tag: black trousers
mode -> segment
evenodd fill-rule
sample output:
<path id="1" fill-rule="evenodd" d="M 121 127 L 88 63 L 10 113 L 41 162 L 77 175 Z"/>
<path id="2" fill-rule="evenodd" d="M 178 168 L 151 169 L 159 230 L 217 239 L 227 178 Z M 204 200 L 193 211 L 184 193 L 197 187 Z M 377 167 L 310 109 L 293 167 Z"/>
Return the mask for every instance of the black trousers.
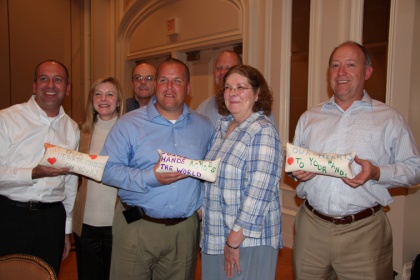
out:
<path id="1" fill-rule="evenodd" d="M 0 255 L 6 255 L 14 253 L 20 253 L 32 255 L 39 257 L 52 266 L 58 276 L 62 259 L 63 249 L 64 251 L 65 224 L 66 216 L 65 209 L 62 203 L 44 209 L 36 210 L 30 210 L 26 208 L 0 203 L 0 223 L 1 227 L 0 234 Z"/>
<path id="2" fill-rule="evenodd" d="M 78 273 L 78 280 L 109 280 L 111 259 L 112 243 L 112 227 L 99 227 L 83 224 L 81 237 L 76 234 L 74 236 L 76 248 L 76 252 Z"/>

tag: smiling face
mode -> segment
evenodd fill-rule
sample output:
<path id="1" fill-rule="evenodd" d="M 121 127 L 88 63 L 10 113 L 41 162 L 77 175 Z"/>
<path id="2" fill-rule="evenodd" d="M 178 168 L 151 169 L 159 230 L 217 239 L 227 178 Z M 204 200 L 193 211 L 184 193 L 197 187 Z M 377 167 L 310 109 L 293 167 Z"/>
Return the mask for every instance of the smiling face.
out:
<path id="1" fill-rule="evenodd" d="M 58 115 L 64 97 L 70 93 L 70 85 L 67 80 L 68 78 L 65 70 L 62 65 L 56 62 L 50 61 L 46 61 L 38 66 L 38 68 L 36 71 L 36 77 L 33 83 L 33 92 L 36 96 L 35 95 L 35 100 L 40 107 L 45 111 L 48 117 L 54 117 Z"/>
<path id="2" fill-rule="evenodd" d="M 114 118 L 117 114 L 118 100 L 117 90 L 115 86 L 110 82 L 103 82 L 105 83 L 100 83 L 97 87 L 93 96 L 93 105 L 95 110 L 98 114 L 98 117 L 103 120 L 110 120 Z"/>
<path id="3" fill-rule="evenodd" d="M 184 64 L 173 62 L 163 62 L 159 68 L 158 72 L 158 76 L 156 80 L 156 102 L 155 106 L 158 112 L 164 117 L 169 120 L 176 120 L 181 115 L 186 97 L 189 95 L 191 85 L 188 80 L 187 74 Z"/>
<path id="4" fill-rule="evenodd" d="M 353 102 L 362 98 L 365 83 L 371 76 L 373 69 L 371 66 L 365 67 L 365 57 L 363 52 L 358 46 L 351 44 L 344 44 L 336 49 L 331 58 L 329 69 L 329 78 L 331 87 L 334 93 L 336 103 L 341 106 L 344 110 L 350 107 Z"/>
<path id="5" fill-rule="evenodd" d="M 236 121 L 240 123 L 249 117 L 253 112 L 253 107 L 258 97 L 258 90 L 255 90 L 249 83 L 247 77 L 243 76 L 238 73 L 233 73 L 226 77 L 224 92 L 224 98 L 225 104 L 228 110 L 233 116 Z"/>

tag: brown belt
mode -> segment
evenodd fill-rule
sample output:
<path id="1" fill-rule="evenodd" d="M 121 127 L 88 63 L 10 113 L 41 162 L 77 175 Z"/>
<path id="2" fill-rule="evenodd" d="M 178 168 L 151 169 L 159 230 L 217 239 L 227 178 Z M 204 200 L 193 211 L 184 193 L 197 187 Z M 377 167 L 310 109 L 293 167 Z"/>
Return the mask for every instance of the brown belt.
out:
<path id="1" fill-rule="evenodd" d="M 317 211 L 311 206 L 307 200 L 305 200 L 305 206 L 314 214 L 324 220 L 335 224 L 349 224 L 356 221 L 369 217 L 373 215 L 383 207 L 379 204 L 371 208 L 368 208 L 360 212 L 356 213 L 355 214 L 341 217 L 333 217 L 325 215 Z"/>
<path id="2" fill-rule="evenodd" d="M 166 226 L 168 226 L 175 225 L 184 221 L 188 219 L 189 218 L 154 218 L 149 216 L 145 214 L 142 214 L 141 219 L 151 222 L 159 224 L 163 224 Z M 136 206 L 130 206 L 122 202 L 121 202 L 123 206 L 125 209 L 129 209 L 134 207 Z"/>

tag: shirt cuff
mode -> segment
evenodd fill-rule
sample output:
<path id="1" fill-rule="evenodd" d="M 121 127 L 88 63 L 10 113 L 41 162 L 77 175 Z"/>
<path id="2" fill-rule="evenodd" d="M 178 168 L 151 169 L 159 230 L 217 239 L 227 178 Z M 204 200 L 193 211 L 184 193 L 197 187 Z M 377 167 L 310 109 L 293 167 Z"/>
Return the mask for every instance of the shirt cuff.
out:
<path id="1" fill-rule="evenodd" d="M 392 167 L 390 166 L 380 166 L 380 177 L 378 181 L 378 183 L 386 183 L 384 184 L 391 182 L 392 178 Z"/>
<path id="2" fill-rule="evenodd" d="M 38 182 L 38 179 L 32 179 L 32 169 L 34 168 L 22 168 L 17 171 L 17 179 L 18 177 L 20 181 L 21 179 L 21 184 L 25 185 L 26 186 L 31 186 Z"/>
<path id="3" fill-rule="evenodd" d="M 65 229 L 65 234 L 71 234 L 72 232 L 72 220 L 71 218 L 67 218 L 66 220 Z"/>

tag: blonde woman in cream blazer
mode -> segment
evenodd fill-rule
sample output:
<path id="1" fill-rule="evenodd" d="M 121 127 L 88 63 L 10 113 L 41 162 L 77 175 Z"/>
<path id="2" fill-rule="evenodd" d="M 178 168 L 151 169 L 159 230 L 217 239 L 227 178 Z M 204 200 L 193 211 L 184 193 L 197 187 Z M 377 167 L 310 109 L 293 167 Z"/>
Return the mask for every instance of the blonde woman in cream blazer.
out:
<path id="1" fill-rule="evenodd" d="M 73 230 L 76 247 L 76 251 L 78 272 L 78 279 L 99 280 L 105 280 L 109 279 L 110 264 L 112 247 L 112 224 L 115 207 L 118 200 L 117 195 L 117 189 L 103 184 L 86 177 L 82 177 L 75 203 L 73 217 Z M 107 76 L 100 78 L 93 82 L 90 89 L 85 112 L 86 112 L 85 118 L 83 122 L 80 126 L 81 134 L 79 151 L 88 154 L 99 154 L 101 149 L 108 134 L 112 127 L 123 112 L 123 97 L 119 83 L 115 78 Z"/>

